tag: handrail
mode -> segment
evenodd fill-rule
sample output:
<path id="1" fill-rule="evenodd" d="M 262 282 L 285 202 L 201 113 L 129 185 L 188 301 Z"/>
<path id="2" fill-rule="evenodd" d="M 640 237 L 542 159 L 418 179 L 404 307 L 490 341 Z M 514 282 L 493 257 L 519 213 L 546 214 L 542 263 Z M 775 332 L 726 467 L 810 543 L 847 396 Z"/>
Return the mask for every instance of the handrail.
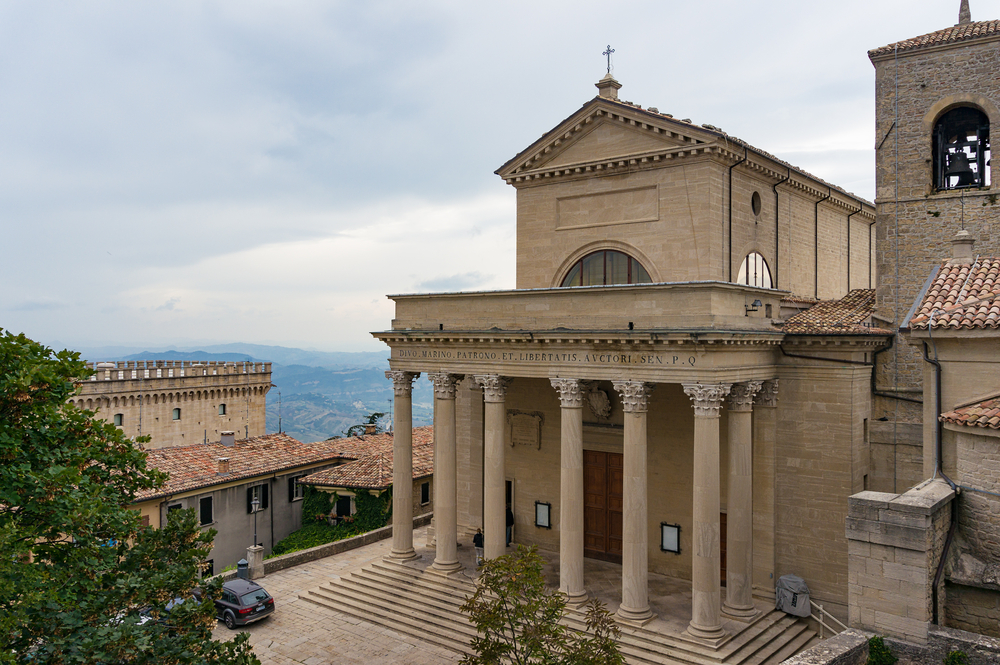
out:
<path id="1" fill-rule="evenodd" d="M 830 636 L 836 635 L 849 628 L 834 616 L 825 610 L 821 604 L 812 601 L 812 605 L 818 608 L 821 616 L 827 617 L 835 622 L 841 627 L 841 631 L 836 630 L 827 625 L 822 619 L 814 614 L 810 614 L 811 618 L 818 622 L 820 626 L 820 640 L 825 639 L 823 631 L 824 627 L 833 634 Z"/>

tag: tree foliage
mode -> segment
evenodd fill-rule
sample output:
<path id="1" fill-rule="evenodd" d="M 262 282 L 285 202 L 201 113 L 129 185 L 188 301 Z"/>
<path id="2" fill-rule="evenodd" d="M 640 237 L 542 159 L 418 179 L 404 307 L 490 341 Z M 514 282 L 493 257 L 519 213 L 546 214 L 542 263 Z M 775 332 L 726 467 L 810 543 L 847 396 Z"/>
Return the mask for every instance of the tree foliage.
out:
<path id="1" fill-rule="evenodd" d="M 547 592 L 544 585 L 543 562 L 535 547 L 527 548 L 519 546 L 516 552 L 484 562 L 474 595 L 461 607 L 476 627 L 478 635 L 471 641 L 475 654 L 466 656 L 462 661 L 463 665 L 493 665 L 497 664 L 524 665 L 620 665 L 625 662 L 616 642 L 620 632 L 611 615 L 595 597 L 587 606 L 587 633 L 575 631 L 560 623 L 566 611 L 566 596 L 559 592 Z"/>
<path id="2" fill-rule="evenodd" d="M 75 381 L 86 378 L 88 371 L 75 352 L 55 352 L 25 337 L 0 330 L 0 553 L 0 663 L 14 663 L 257 663 L 245 636 L 224 644 L 210 639 L 216 620 L 211 597 L 219 591 L 219 582 L 206 584 L 201 602 L 189 600 L 167 613 L 164 606 L 175 598 L 190 598 L 197 584 L 198 566 L 210 551 L 214 531 L 200 531 L 193 511 L 174 511 L 162 529 L 141 526 L 137 512 L 129 509 L 139 492 L 162 486 L 167 476 L 146 466 L 146 454 L 117 428 L 66 402 L 76 392 Z M 152 620 L 143 622 L 139 611 L 147 607 Z"/>

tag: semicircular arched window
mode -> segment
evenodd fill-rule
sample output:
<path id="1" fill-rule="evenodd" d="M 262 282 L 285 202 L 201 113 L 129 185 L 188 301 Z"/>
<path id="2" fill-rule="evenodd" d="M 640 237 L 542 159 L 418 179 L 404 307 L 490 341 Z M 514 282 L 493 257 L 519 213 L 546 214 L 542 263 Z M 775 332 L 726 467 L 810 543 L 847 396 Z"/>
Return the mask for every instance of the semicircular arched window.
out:
<path id="1" fill-rule="evenodd" d="M 934 127 L 933 153 L 935 188 L 941 190 L 990 186 L 989 164 L 991 157 L 990 153 L 989 120 L 985 113 L 974 107 L 963 106 L 948 111 L 939 118 Z"/>
<path id="2" fill-rule="evenodd" d="M 773 288 L 771 274 L 767 263 L 763 256 L 757 252 L 752 252 L 743 260 L 738 273 L 736 283 L 765 288 Z"/>
<path id="3" fill-rule="evenodd" d="M 603 285 L 651 283 L 651 279 L 647 271 L 637 260 L 625 253 L 613 250 L 602 250 L 586 255 L 572 265 L 561 284 L 562 287 Z"/>

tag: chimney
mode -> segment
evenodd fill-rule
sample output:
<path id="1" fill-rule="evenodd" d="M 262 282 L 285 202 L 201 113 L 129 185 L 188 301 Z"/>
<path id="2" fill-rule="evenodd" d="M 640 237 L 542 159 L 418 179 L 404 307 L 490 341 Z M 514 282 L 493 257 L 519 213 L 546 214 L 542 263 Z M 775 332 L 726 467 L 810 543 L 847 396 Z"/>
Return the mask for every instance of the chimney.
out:
<path id="1" fill-rule="evenodd" d="M 968 0 L 961 0 L 959 16 L 959 21 L 958 25 L 961 25 L 971 23 L 971 14 Z"/>
<path id="2" fill-rule="evenodd" d="M 598 88 L 600 97 L 616 100 L 618 99 L 618 90 L 623 86 L 609 73 L 597 83 L 594 86 Z"/>
<path id="3" fill-rule="evenodd" d="M 377 424 L 365 424 L 365 435 L 373 435 L 377 434 Z"/>
<path id="4" fill-rule="evenodd" d="M 228 475 L 230 471 L 230 461 L 228 457 L 221 457 L 217 459 L 218 463 L 218 468 L 217 475 Z"/>
<path id="5" fill-rule="evenodd" d="M 220 441 L 223 446 L 228 447 L 233 447 L 235 444 L 235 431 L 224 431 L 220 433 L 221 437 Z"/>
<path id="6" fill-rule="evenodd" d="M 975 240 L 967 230 L 961 229 L 956 235 L 952 241 L 953 249 L 953 256 L 949 263 L 951 265 L 964 265 L 971 264 L 974 260 L 973 248 Z"/>

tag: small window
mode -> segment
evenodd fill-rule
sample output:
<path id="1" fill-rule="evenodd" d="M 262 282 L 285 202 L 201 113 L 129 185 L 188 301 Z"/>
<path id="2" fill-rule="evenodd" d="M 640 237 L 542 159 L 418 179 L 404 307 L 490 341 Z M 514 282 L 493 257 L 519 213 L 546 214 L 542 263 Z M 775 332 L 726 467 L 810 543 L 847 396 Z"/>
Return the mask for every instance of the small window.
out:
<path id="1" fill-rule="evenodd" d="M 299 482 L 305 475 L 299 475 L 288 479 L 288 501 L 291 502 L 303 499 L 305 486 Z"/>
<path id="2" fill-rule="evenodd" d="M 759 216 L 761 212 L 762 206 L 762 201 L 759 192 L 754 191 L 751 198 L 751 206 L 754 216 Z"/>
<path id="3" fill-rule="evenodd" d="M 207 525 L 213 523 L 214 519 L 213 512 L 213 497 L 210 496 L 201 498 L 199 503 L 200 509 L 200 525 Z"/>
<path id="4" fill-rule="evenodd" d="M 226 404 L 222 403 L 224 404 L 220 404 L 218 409 L 218 413 L 220 416 L 225 415 L 226 415 Z"/>
<path id="5" fill-rule="evenodd" d="M 119 427 L 123 426 L 123 414 L 119 413 L 114 415 L 114 417 L 113 421 L 114 425 Z"/>
<path id="6" fill-rule="evenodd" d="M 175 504 L 169 505 L 167 509 L 168 519 L 169 521 L 169 515 L 174 512 L 182 509 L 184 507 L 179 502 Z"/>
<path id="7" fill-rule="evenodd" d="M 179 421 L 181 418 L 181 409 L 179 408 L 174 408 L 172 412 L 172 419 L 175 421 Z"/>
<path id="8" fill-rule="evenodd" d="M 143 515 L 140 520 L 140 525 L 143 527 L 149 527 L 150 525 L 150 517 L 147 513 L 147 515 Z"/>
<path id="9" fill-rule="evenodd" d="M 247 488 L 247 513 L 259 512 L 268 508 L 268 485 L 264 484 L 262 485 L 257 485 Z"/>
<path id="10" fill-rule="evenodd" d="M 651 283 L 651 279 L 647 271 L 637 260 L 622 252 L 610 250 L 603 250 L 589 254 L 573 264 L 561 283 L 561 287 L 605 285 Z"/>
<path id="11" fill-rule="evenodd" d="M 959 107 L 951 110 L 941 116 L 934 127 L 933 146 L 935 189 L 944 190 L 977 187 L 986 187 L 990 185 L 989 166 L 991 159 L 988 116 L 978 109 L 970 107 Z"/>
<path id="12" fill-rule="evenodd" d="M 767 263 L 762 255 L 756 252 L 751 252 L 744 260 L 740 267 L 737 277 L 736 283 L 765 288 L 773 288 L 770 271 L 768 267 Z"/>
<path id="13" fill-rule="evenodd" d="M 423 482 L 420 487 L 420 501 L 421 505 L 427 505 L 430 501 L 430 482 Z"/>
<path id="14" fill-rule="evenodd" d="M 338 517 L 346 517 L 353 514 L 352 505 L 352 496 L 343 496 L 338 498 L 336 505 L 336 513 Z"/>

